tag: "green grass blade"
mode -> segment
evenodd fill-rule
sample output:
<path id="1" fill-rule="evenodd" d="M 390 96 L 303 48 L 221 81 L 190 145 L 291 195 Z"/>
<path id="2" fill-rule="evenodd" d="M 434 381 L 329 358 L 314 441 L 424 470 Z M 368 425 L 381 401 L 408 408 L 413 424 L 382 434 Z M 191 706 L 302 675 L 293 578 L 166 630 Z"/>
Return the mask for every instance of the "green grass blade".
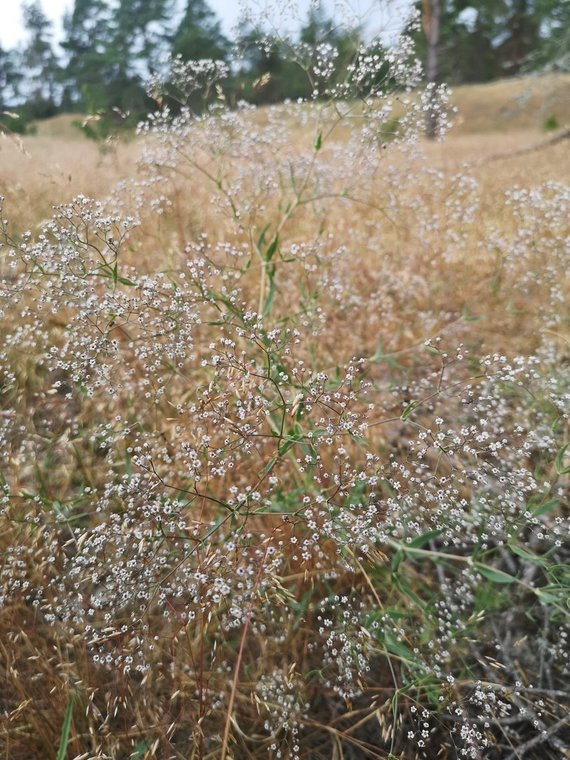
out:
<path id="1" fill-rule="evenodd" d="M 56 760 L 65 760 L 67 754 L 67 750 L 69 742 L 69 737 L 73 712 L 74 700 L 74 696 L 72 693 L 69 698 L 64 717 L 60 738 L 58 751 Z"/>

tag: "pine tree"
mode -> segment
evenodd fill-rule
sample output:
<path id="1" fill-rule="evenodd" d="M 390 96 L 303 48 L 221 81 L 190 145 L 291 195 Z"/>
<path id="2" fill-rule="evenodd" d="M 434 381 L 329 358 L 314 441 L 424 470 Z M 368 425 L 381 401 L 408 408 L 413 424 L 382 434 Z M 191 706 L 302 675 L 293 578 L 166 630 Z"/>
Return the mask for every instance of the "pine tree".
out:
<path id="1" fill-rule="evenodd" d="M 499 77 L 516 75 L 537 65 L 545 65 L 550 60 L 568 60 L 569 50 L 570 4 L 552 0 L 439 0 L 439 39 L 434 46 L 430 44 L 424 23 L 424 33 L 416 36 L 419 55 L 430 70 L 428 78 L 440 82 L 445 81 L 453 84 L 490 81 Z M 417 7 L 426 19 L 435 0 L 418 0 Z M 433 65 L 428 66 L 428 53 L 432 62 L 437 59 L 435 78 Z"/>
<path id="2" fill-rule="evenodd" d="M 173 32 L 170 21 L 173 11 L 173 0 L 120 0 L 113 15 L 113 30 L 112 49 L 116 57 L 117 64 L 122 70 L 125 76 L 145 76 L 158 68 L 161 59 L 168 52 Z"/>
<path id="3" fill-rule="evenodd" d="M 25 72 L 25 79 L 22 91 L 26 100 L 28 118 L 42 118 L 53 115 L 56 111 L 57 85 L 60 71 L 58 61 L 51 44 L 52 24 L 43 11 L 38 1 L 23 4 L 23 22 L 28 38 L 21 52 L 21 65 Z"/>
<path id="4" fill-rule="evenodd" d="M 335 24 L 332 18 L 327 16 L 322 6 L 310 8 L 305 24 L 301 28 L 299 34 L 299 41 L 317 50 L 320 45 L 330 45 L 336 52 L 334 71 L 328 79 L 328 86 L 345 80 L 348 66 L 353 60 L 362 43 L 361 28 L 349 28 Z"/>
<path id="5" fill-rule="evenodd" d="M 22 77 L 17 64 L 15 51 L 7 51 L 0 47 L 0 134 L 7 132 L 25 132 L 26 128 L 25 120 L 18 115 L 13 113 L 18 99 L 18 88 Z"/>
<path id="6" fill-rule="evenodd" d="M 227 60 L 230 48 L 230 44 L 222 32 L 220 23 L 215 14 L 204 0 L 187 0 L 184 13 L 173 39 L 172 51 L 173 55 L 179 55 L 186 60 L 212 59 L 217 60 Z"/>
<path id="7" fill-rule="evenodd" d="M 168 23 L 172 0 L 121 0 L 115 5 L 106 0 L 75 0 L 73 12 L 66 17 L 64 25 L 66 35 L 62 47 L 67 51 L 68 59 L 66 70 L 66 96 L 69 106 L 92 113 L 98 112 L 107 119 L 99 123 L 99 130 L 105 135 L 113 114 L 119 113 L 126 117 L 125 124 L 135 123 L 151 106 L 144 89 L 144 81 L 157 64 L 159 58 L 168 51 L 170 33 Z"/>
<path id="8" fill-rule="evenodd" d="M 107 106 L 106 88 L 113 77 L 112 63 L 109 59 L 108 50 L 111 38 L 111 12 L 106 0 L 75 0 L 73 11 L 64 17 L 65 37 L 61 47 L 66 51 L 68 59 L 64 75 L 64 107 L 68 110 L 85 110 L 92 112 Z"/>
<path id="9" fill-rule="evenodd" d="M 0 112 L 12 108 L 18 93 L 18 85 L 22 75 L 19 73 L 15 57 L 14 51 L 6 51 L 0 45 Z"/>

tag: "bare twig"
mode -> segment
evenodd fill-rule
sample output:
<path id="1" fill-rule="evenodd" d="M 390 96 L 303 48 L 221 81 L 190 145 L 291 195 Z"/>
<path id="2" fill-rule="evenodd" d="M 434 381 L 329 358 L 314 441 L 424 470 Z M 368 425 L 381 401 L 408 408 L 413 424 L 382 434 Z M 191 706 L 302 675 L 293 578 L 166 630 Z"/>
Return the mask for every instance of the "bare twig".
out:
<path id="1" fill-rule="evenodd" d="M 505 760 L 518 760 L 524 756 L 528 751 L 546 742 L 552 742 L 557 732 L 566 725 L 570 724 L 570 716 L 565 716 L 547 729 L 545 729 L 537 736 L 531 739 L 526 742 L 505 758 Z M 570 757 L 570 751 L 568 746 L 556 740 L 556 748 L 564 753 L 564 756 Z"/>

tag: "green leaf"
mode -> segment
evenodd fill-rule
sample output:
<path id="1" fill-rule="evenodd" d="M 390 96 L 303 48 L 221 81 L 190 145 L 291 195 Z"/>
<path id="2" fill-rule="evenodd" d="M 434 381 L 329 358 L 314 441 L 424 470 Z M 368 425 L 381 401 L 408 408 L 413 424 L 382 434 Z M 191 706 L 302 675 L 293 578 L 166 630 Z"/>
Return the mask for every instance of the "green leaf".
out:
<path id="1" fill-rule="evenodd" d="M 320 130 L 317 135 L 314 142 L 314 150 L 318 152 L 321 149 L 322 145 L 322 130 Z"/>
<path id="2" fill-rule="evenodd" d="M 371 362 L 375 363 L 379 363 L 383 357 L 383 350 L 382 341 L 380 340 L 379 339 L 375 353 L 370 359 Z"/>
<path id="3" fill-rule="evenodd" d="M 422 535 L 417 537 L 409 543 L 406 543 L 406 548 L 421 548 L 430 541 L 440 536 L 443 530 L 439 529 L 437 530 L 430 531 Z"/>
<path id="4" fill-rule="evenodd" d="M 151 746 L 150 742 L 146 740 L 143 740 L 138 743 L 133 752 L 130 756 L 130 760 L 140 760 Z"/>
<path id="5" fill-rule="evenodd" d="M 474 322 L 479 321 L 483 319 L 483 317 L 471 313 L 469 307 L 467 303 L 465 303 L 463 308 L 462 319 L 467 322 Z"/>
<path id="6" fill-rule="evenodd" d="M 283 437 L 282 442 L 278 449 L 278 454 L 281 456 L 285 454 L 290 449 L 301 439 L 303 435 L 302 430 L 297 424 L 293 429 L 288 435 Z"/>
<path id="7" fill-rule="evenodd" d="M 269 289 L 263 305 L 262 314 L 264 317 L 269 313 L 276 291 L 276 287 L 274 278 L 272 274 L 269 277 Z M 274 271 L 274 267 L 270 267 Z"/>
<path id="8" fill-rule="evenodd" d="M 535 593 L 540 599 L 540 600 L 546 604 L 555 604 L 559 601 L 558 597 L 554 594 L 544 590 L 543 588 L 535 588 Z M 551 588 L 550 586 L 545 588 Z"/>
<path id="9" fill-rule="evenodd" d="M 130 286 L 136 286 L 135 282 L 125 277 L 120 276 L 118 273 L 118 265 L 116 261 L 115 264 L 112 268 L 109 266 L 101 266 L 99 272 L 105 277 L 107 277 L 112 280 L 115 285 L 119 282 L 119 283 Z"/>
<path id="10" fill-rule="evenodd" d="M 386 632 L 385 637 L 385 644 L 388 651 L 407 662 L 417 664 L 417 661 L 410 649 L 402 643 L 396 640 L 390 633 Z"/>
<path id="11" fill-rule="evenodd" d="M 509 584 L 517 581 L 515 577 L 504 572 L 479 563 L 475 563 L 475 567 L 479 573 L 488 579 L 496 583 L 503 584 Z"/>
<path id="12" fill-rule="evenodd" d="M 268 223 L 262 230 L 258 238 L 258 239 L 256 247 L 259 252 L 261 252 L 265 242 L 265 236 L 271 225 Z"/>
<path id="13" fill-rule="evenodd" d="M 392 559 L 391 567 L 392 573 L 397 573 L 400 565 L 404 556 L 403 552 L 399 549 L 394 555 Z"/>
<path id="14" fill-rule="evenodd" d="M 545 513 L 558 506 L 560 502 L 558 499 L 551 499 L 536 507 L 532 512 L 533 516 L 539 516 Z"/>
<path id="15" fill-rule="evenodd" d="M 383 362 L 393 369 L 400 371 L 405 369 L 405 367 L 397 362 L 392 353 L 384 353 L 383 348 L 382 341 L 379 339 L 375 353 L 372 357 L 368 360 L 373 363 L 379 363 Z"/>
<path id="16" fill-rule="evenodd" d="M 544 564 L 545 560 L 541 557 L 531 553 L 520 547 L 516 545 L 512 545 L 509 547 L 513 553 L 518 556 L 525 560 L 532 562 L 535 564 Z"/>
<path id="17" fill-rule="evenodd" d="M 570 443 L 567 443 L 559 450 L 555 460 L 555 467 L 557 474 L 562 475 L 570 473 L 570 465 L 564 467 L 564 459 L 565 455 Z"/>
<path id="18" fill-rule="evenodd" d="M 399 693 L 397 689 L 391 699 L 391 707 L 392 713 L 394 720 L 396 720 L 398 715 L 398 697 Z"/>
<path id="19" fill-rule="evenodd" d="M 265 256 L 265 261 L 270 262 L 277 249 L 279 244 L 279 235 L 276 233 L 273 239 L 267 249 Z"/>
<path id="20" fill-rule="evenodd" d="M 275 465 L 277 461 L 277 457 L 273 456 L 262 469 L 260 475 L 260 477 L 264 477 L 266 475 L 272 470 Z"/>
<path id="21" fill-rule="evenodd" d="M 67 752 L 73 712 L 74 700 L 74 695 L 70 694 L 64 717 L 60 736 L 59 747 L 56 760 L 64 760 L 67 756 Z"/>
<path id="22" fill-rule="evenodd" d="M 407 582 L 401 577 L 399 578 L 395 578 L 395 584 L 402 594 L 415 604 L 418 608 L 425 612 L 426 612 L 426 605 L 421 599 L 411 588 Z"/>
<path id="23" fill-rule="evenodd" d="M 415 408 L 415 402 L 411 402 L 406 406 L 401 415 L 400 418 L 403 421 L 407 420 Z"/>

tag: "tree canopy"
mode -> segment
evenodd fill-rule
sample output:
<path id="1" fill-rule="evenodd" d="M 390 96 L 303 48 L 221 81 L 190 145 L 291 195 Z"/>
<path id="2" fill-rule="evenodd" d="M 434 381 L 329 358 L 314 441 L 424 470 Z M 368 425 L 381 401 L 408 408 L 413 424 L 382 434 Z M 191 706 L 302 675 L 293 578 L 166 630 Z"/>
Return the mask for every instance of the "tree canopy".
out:
<path id="1" fill-rule="evenodd" d="M 122 114 L 127 124 L 133 124 L 154 106 L 145 91 L 145 79 L 161 71 L 168 54 L 184 61 L 206 59 L 220 60 L 230 64 L 232 75 L 227 94 L 230 100 L 245 99 L 255 103 L 276 102 L 319 94 L 319 85 L 311 74 L 311 57 L 328 45 L 334 52 L 328 76 L 332 82 L 341 82 L 365 37 L 365 28 L 346 29 L 339 26 L 322 10 L 311 8 L 295 40 L 284 40 L 260 28 L 242 26 L 235 41 L 230 41 L 222 30 L 222 24 L 206 0 L 75 0 L 63 20 L 63 38 L 56 45 L 51 24 L 38 0 L 32 0 L 22 6 L 26 41 L 12 50 L 0 50 L 0 110 L 18 111 L 23 122 L 63 112 Z M 430 81 L 446 81 L 453 84 L 488 81 L 544 66 L 570 66 L 570 4 L 554 0 L 417 0 L 417 7 L 424 18 L 424 29 L 412 31 Z M 437 34 L 428 39 L 426 17 L 437 19 Z M 12 116 L 0 115 L 0 124 L 14 126 Z"/>
<path id="2" fill-rule="evenodd" d="M 482 82 L 515 75 L 546 65 L 568 67 L 570 51 L 570 4 L 556 0 L 420 0 L 415 5 L 424 18 L 437 4 L 439 8 L 438 81 L 456 84 Z M 424 30 L 414 34 L 421 59 L 426 60 L 428 51 L 428 41 Z"/>

